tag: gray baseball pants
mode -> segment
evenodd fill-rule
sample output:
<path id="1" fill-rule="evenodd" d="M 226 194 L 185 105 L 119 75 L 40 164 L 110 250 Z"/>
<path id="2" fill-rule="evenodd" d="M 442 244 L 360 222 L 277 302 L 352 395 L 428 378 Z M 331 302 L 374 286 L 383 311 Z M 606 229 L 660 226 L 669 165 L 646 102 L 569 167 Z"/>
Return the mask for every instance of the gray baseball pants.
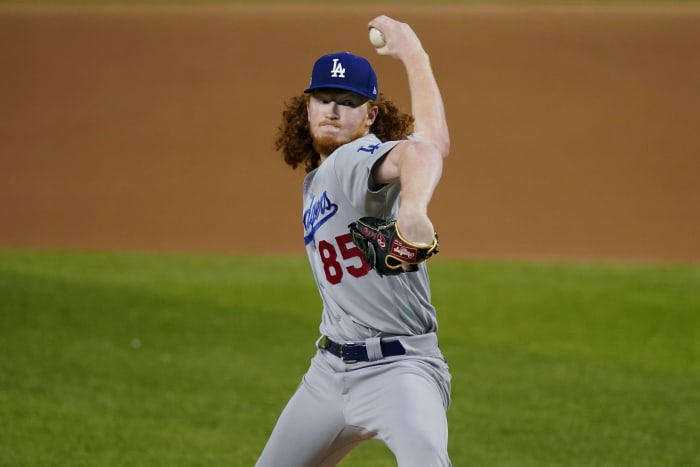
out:
<path id="1" fill-rule="evenodd" d="M 448 430 L 446 416 L 450 391 L 450 374 L 444 359 L 433 357 L 393 357 L 375 362 L 347 364 L 337 357 L 320 349 L 312 360 L 310 367 L 297 390 L 283 411 L 255 467 L 328 467 L 337 465 L 352 449 L 364 440 L 377 439 L 383 441 L 395 456 L 399 467 L 451 467 L 447 451 Z"/>

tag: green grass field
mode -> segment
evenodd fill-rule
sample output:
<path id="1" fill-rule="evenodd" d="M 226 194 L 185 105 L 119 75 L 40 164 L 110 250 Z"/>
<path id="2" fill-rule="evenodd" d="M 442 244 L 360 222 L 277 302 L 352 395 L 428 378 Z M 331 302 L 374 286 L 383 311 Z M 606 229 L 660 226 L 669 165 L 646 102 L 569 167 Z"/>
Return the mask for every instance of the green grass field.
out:
<path id="1" fill-rule="evenodd" d="M 291 258 L 0 251 L 0 466 L 251 466 L 313 354 L 321 306 L 304 257 Z M 454 466 L 685 467 L 700 465 L 700 267 L 633 265 L 452 261 L 436 258 L 431 265 L 434 299 L 441 320 L 440 339 L 453 373 L 453 403 L 449 412 L 451 454 Z M 367 443 L 341 464 L 374 467 L 396 465 L 390 453 L 379 443 Z"/>
<path id="2" fill-rule="evenodd" d="M 359 5 L 433 5 L 485 5 L 599 5 L 685 5 L 700 4 L 700 0 L 436 0 L 383 0 L 379 1 L 375 0 L 270 0 L 0 0 L 0 5 L 66 5 L 70 6 L 81 5 L 163 5 L 167 6 L 178 5 L 232 5 L 236 4 L 247 5 L 278 5 L 301 4 L 342 5 L 354 4 Z"/>

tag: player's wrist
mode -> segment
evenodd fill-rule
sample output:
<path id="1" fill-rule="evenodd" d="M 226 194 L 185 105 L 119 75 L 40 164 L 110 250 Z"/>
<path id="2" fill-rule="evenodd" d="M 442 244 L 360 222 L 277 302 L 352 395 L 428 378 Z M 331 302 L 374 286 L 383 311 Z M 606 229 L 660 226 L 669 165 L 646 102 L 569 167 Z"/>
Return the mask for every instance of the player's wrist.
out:
<path id="1" fill-rule="evenodd" d="M 423 212 L 419 211 L 407 212 L 400 213 L 397 219 L 397 228 L 402 238 L 411 243 L 418 245 L 430 245 L 433 243 L 435 231 L 432 223 L 427 215 L 427 212 Z"/>
<path id="2" fill-rule="evenodd" d="M 406 70 L 410 73 L 416 72 L 420 70 L 431 70 L 430 58 L 426 51 L 420 47 L 416 49 L 411 49 L 407 51 L 400 58 L 403 63 Z"/>

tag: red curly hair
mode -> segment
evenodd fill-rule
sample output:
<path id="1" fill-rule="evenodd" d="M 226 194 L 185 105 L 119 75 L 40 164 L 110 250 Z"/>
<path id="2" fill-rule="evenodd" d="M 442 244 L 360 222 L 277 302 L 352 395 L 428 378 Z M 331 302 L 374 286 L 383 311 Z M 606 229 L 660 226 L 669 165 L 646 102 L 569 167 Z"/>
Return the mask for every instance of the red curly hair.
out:
<path id="1" fill-rule="evenodd" d="M 313 147 L 313 142 L 308 121 L 307 110 L 308 94 L 300 94 L 290 99 L 285 103 L 282 115 L 282 122 L 277 129 L 277 133 L 274 143 L 275 151 L 281 151 L 284 157 L 284 161 L 294 169 L 303 164 L 307 173 L 320 166 L 320 155 Z M 414 120 L 412 115 L 401 112 L 393 102 L 387 99 L 380 93 L 377 100 L 368 100 L 369 106 L 378 106 L 378 115 L 370 129 L 381 141 L 392 141 L 406 139 L 408 135 L 412 133 Z"/>

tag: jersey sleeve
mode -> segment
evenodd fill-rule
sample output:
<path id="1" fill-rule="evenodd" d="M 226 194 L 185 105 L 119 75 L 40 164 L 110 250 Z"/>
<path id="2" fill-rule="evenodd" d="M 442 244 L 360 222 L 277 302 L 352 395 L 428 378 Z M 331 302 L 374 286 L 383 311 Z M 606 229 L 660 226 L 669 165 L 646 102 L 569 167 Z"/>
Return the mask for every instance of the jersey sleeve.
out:
<path id="1" fill-rule="evenodd" d="M 365 137 L 347 144 L 337 150 L 333 155 L 333 165 L 338 184 L 341 188 L 350 204 L 360 213 L 364 215 L 382 217 L 390 217 L 393 213 L 393 207 L 397 200 L 400 192 L 400 187 L 398 183 L 391 184 L 380 187 L 375 187 L 371 177 L 372 167 L 401 141 L 380 142 L 376 137 Z"/>

